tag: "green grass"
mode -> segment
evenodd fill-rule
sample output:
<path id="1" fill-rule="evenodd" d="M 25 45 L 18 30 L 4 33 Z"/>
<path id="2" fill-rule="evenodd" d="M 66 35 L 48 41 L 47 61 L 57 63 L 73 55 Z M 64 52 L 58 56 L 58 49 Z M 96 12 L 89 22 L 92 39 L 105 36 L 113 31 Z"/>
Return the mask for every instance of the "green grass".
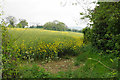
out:
<path id="1" fill-rule="evenodd" d="M 94 47 L 90 44 L 88 44 L 83 47 L 81 47 L 81 53 L 80 55 L 76 57 L 76 60 L 75 65 L 77 66 L 81 64 L 85 65 L 81 67 L 77 70 L 76 71 L 73 75 L 73 77 L 88 78 L 106 78 L 117 77 L 117 72 L 118 62 L 116 58 L 113 58 L 114 62 L 111 62 L 110 59 L 111 57 L 109 56 L 113 54 L 100 55 L 102 52 Z"/>
<path id="2" fill-rule="evenodd" d="M 23 39 L 26 44 L 30 42 L 30 41 L 33 42 L 31 41 L 35 42 L 36 40 L 36 42 L 40 41 L 44 41 L 48 43 L 51 42 L 51 43 L 57 41 L 72 40 L 77 39 L 75 38 L 83 39 L 83 34 L 81 33 L 70 32 L 58 31 L 47 30 L 41 29 L 31 29 L 27 28 L 27 29 L 16 28 L 12 29 L 14 28 L 10 29 L 9 28 L 9 33 L 13 36 L 9 39 L 14 42 L 16 40 L 18 44 L 21 44 L 22 40 L 23 42 Z"/>
<path id="3" fill-rule="evenodd" d="M 117 69 L 118 65 L 118 61 L 116 59 L 112 59 L 115 61 L 113 62 L 111 62 L 110 59 L 112 57 L 108 56 L 111 54 L 101 55 L 100 56 L 101 51 L 97 49 L 90 44 L 86 44 L 88 45 L 83 45 L 85 46 L 80 48 L 81 52 L 81 55 L 80 53 L 78 57 L 77 55 L 75 62 L 76 60 L 75 65 L 76 66 L 78 66 L 82 64 L 84 66 L 80 66 L 80 68 L 74 71 L 69 70 L 65 72 L 61 71 L 56 74 L 52 74 L 51 77 L 58 78 L 111 78 L 118 77 L 118 73 Z"/>
<path id="4" fill-rule="evenodd" d="M 100 55 L 101 51 L 97 49 L 90 44 L 86 45 L 83 45 L 85 46 L 80 48 L 81 52 L 80 50 L 81 55 L 80 53 L 77 57 L 76 55 L 75 62 L 76 60 L 75 65 L 76 66 L 80 65 L 78 69 L 74 71 L 73 71 L 70 69 L 69 69 L 66 71 L 59 71 L 59 72 L 55 74 L 49 72 L 45 73 L 47 72 L 41 73 L 42 74 L 47 74 L 46 78 L 47 77 L 52 78 L 110 78 L 117 77 L 117 67 L 118 63 L 117 63 L 118 61 L 114 59 L 113 58 L 114 62 L 111 62 L 110 59 L 112 57 L 105 55 Z M 30 77 L 28 76 L 33 74 L 34 73 L 29 74 L 31 73 L 27 74 L 27 73 L 24 75 Z M 23 66 L 23 68 L 22 67 L 22 65 L 20 69 L 19 67 L 20 70 L 22 68 L 24 71 L 25 66 Z M 34 65 L 35 63 L 35 62 L 33 63 Z M 40 73 L 36 71 L 38 73 L 39 73 L 40 75 Z M 27 63 L 30 64 L 31 64 L 31 63 Z M 31 67 L 30 70 L 32 69 Z M 82 63 L 82 67 L 81 65 Z M 42 75 L 41 77 L 43 77 Z M 114 70 L 111 70 L 112 69 Z"/>
<path id="5" fill-rule="evenodd" d="M 9 38 L 10 42 L 14 44 L 17 44 L 17 46 L 20 46 L 24 40 L 24 44 L 28 47 L 33 46 L 37 46 L 35 45 L 41 42 L 44 42 L 48 44 L 49 43 L 62 42 L 66 42 L 64 43 L 71 41 L 72 43 L 76 41 L 77 41 L 78 46 L 80 43 L 81 41 L 82 43 L 83 38 L 83 34 L 81 33 L 70 32 L 60 31 L 45 30 L 43 29 L 33 29 L 25 28 L 27 29 L 19 28 L 9 28 L 9 35 L 11 35 Z"/>

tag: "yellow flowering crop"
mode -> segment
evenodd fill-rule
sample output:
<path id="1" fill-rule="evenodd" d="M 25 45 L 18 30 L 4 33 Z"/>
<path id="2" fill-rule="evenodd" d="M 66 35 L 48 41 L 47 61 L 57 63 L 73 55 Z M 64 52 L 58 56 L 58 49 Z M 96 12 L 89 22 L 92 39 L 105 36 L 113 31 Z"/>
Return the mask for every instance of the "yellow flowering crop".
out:
<path id="1" fill-rule="evenodd" d="M 46 30 L 42 29 L 32 29 L 16 28 L 8 28 L 9 31 L 12 36 L 13 37 L 9 39 L 12 41 L 13 41 L 17 38 L 18 38 L 19 35 L 23 33 L 24 30 L 24 34 L 19 37 L 18 41 L 17 39 L 14 46 L 13 44 L 14 51 L 18 54 L 22 56 L 20 57 L 25 57 L 30 56 L 30 58 L 36 58 L 34 59 L 40 58 L 49 57 L 53 58 L 57 56 L 58 57 L 64 54 L 64 55 L 67 54 L 69 55 L 74 54 L 74 53 L 79 51 L 79 47 L 83 44 L 83 34 L 79 33 L 71 32 L 55 31 Z M 59 55 L 59 56 L 56 55 L 60 54 Z"/>

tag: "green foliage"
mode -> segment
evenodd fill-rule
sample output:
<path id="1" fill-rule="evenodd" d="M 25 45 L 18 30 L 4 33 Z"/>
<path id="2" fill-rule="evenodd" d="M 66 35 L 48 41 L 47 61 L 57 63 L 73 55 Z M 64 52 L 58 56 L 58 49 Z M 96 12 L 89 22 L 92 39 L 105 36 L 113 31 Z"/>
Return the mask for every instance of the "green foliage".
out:
<path id="1" fill-rule="evenodd" d="M 24 19 L 20 19 L 20 22 L 17 24 L 15 24 L 17 20 L 16 19 L 16 18 L 12 16 L 8 16 L 7 18 L 6 16 L 6 23 L 9 25 L 6 27 L 13 28 L 25 28 L 25 26 L 28 26 L 28 22 Z"/>
<path id="2" fill-rule="evenodd" d="M 83 34 L 84 32 L 84 41 L 82 42 L 87 43 L 91 40 L 91 34 L 90 36 L 91 32 L 91 31 L 89 27 L 87 27 L 83 29 L 82 32 Z"/>
<path id="3" fill-rule="evenodd" d="M 30 26 L 30 28 L 37 28 L 34 26 Z"/>
<path id="4" fill-rule="evenodd" d="M 42 25 L 38 25 L 36 26 L 33 25 L 29 27 L 32 28 L 43 28 L 43 26 Z"/>
<path id="5" fill-rule="evenodd" d="M 45 69 L 44 68 L 40 68 L 37 64 L 33 64 L 32 66 L 27 65 L 19 66 L 18 68 L 20 76 L 20 78 L 49 78 L 47 77 L 51 74 L 49 72 L 45 72 Z"/>
<path id="6" fill-rule="evenodd" d="M 68 33 L 64 32 L 65 34 L 62 34 L 63 32 L 59 32 L 57 33 L 54 31 L 49 32 L 49 30 L 43 31 L 38 30 L 37 36 L 42 36 L 38 38 L 37 38 L 33 36 L 33 37 L 30 36 L 35 34 L 33 34 L 34 32 L 30 30 L 29 31 L 29 35 L 27 31 L 26 32 L 18 41 L 17 38 L 18 36 L 15 35 L 25 32 L 24 31 L 24 29 L 9 30 L 9 31 L 3 26 L 2 40 L 3 58 L 2 56 L 3 66 L 3 70 L 2 75 L 3 73 L 3 78 L 49 78 L 47 77 L 56 78 L 106 78 L 117 77 L 118 72 L 117 70 L 118 66 L 118 62 L 120 50 L 120 28 L 119 30 L 120 22 L 120 2 L 116 3 L 112 2 L 114 3 L 99 3 L 99 6 L 94 9 L 96 10 L 88 12 L 91 15 L 85 15 L 85 17 L 89 17 L 91 21 L 92 23 L 93 21 L 92 28 L 87 27 L 81 31 L 84 33 L 84 42 L 86 43 L 91 42 L 91 44 L 85 45 L 84 46 L 84 43 L 82 48 L 80 48 L 81 43 L 79 43 L 83 40 L 77 39 L 79 38 L 74 35 L 69 33 L 69 35 L 63 36 L 64 35 Z M 42 68 L 40 68 L 36 65 L 30 66 L 18 66 L 19 59 L 24 57 L 24 59 L 34 58 L 35 59 L 48 58 L 49 56 L 60 57 L 66 55 L 64 54 L 70 55 L 74 55 L 79 54 L 80 51 L 81 53 L 76 59 L 75 64 L 76 66 L 80 65 L 80 68 L 75 71 L 60 72 L 57 74 L 53 74 L 51 75 Z M 65 30 L 66 28 L 64 23 L 54 21 L 54 22 L 45 23 L 44 28 L 48 28 L 51 30 Z M 12 34 L 17 34 L 12 36 L 12 38 L 11 39 L 9 34 L 8 36 L 8 32 Z M 13 22 L 10 22 L 11 25 L 14 27 Z M 45 44 L 44 42 L 41 43 L 42 40 L 45 40 Z M 56 39 L 59 42 L 55 42 Z M 104 53 L 108 53 L 109 54 L 104 54 Z M 99 50 L 97 49 L 101 49 L 101 51 Z M 83 15 L 83 13 L 80 14 Z M 17 32 L 14 31 L 18 30 L 17 31 Z M 53 34 L 50 33 L 53 32 Z M 32 40 L 32 41 L 29 40 L 33 39 Z M 16 42 L 13 41 L 17 40 L 16 41 Z M 11 44 L 14 43 L 14 45 Z M 58 36 L 60 37 L 55 37 Z"/>
<path id="7" fill-rule="evenodd" d="M 19 60 L 17 57 L 17 55 L 14 55 L 12 54 L 13 52 L 11 48 L 12 45 L 9 44 L 11 44 L 9 40 L 8 39 L 8 32 L 7 28 L 3 25 L 2 26 L 2 64 L 3 62 L 2 69 L 2 77 L 5 78 L 15 78 L 19 76 L 18 70 L 16 69 L 17 63 Z"/>
<path id="8" fill-rule="evenodd" d="M 37 25 L 36 29 L 37 28 L 43 28 L 43 26 L 41 25 Z"/>
<path id="9" fill-rule="evenodd" d="M 67 29 L 66 25 L 62 22 L 56 21 L 56 20 L 52 22 L 46 22 L 48 23 L 44 24 L 43 28 L 46 29 L 50 30 L 63 31 L 67 30 Z"/>
<path id="10" fill-rule="evenodd" d="M 97 53 L 101 52 L 94 47 L 93 48 L 91 44 L 86 44 L 88 45 L 85 45 L 80 48 L 80 53 L 81 51 L 80 55 L 77 56 L 75 63 L 75 65 L 80 65 L 80 63 L 85 63 L 88 57 L 95 56 L 99 57 L 97 56 L 99 56 Z M 95 57 L 95 59 L 96 59 L 96 58 Z"/>
<path id="11" fill-rule="evenodd" d="M 100 68 L 99 69 L 95 69 L 91 72 L 88 72 L 92 75 L 98 74 L 99 75 L 100 73 L 102 78 L 103 77 L 107 76 L 106 77 L 110 76 L 112 77 L 116 76 L 117 78 L 117 71 L 118 64 L 118 60 L 120 57 L 119 52 L 120 54 L 120 27 L 119 29 L 120 23 L 120 2 L 115 2 L 109 3 L 107 2 L 103 3 L 99 2 L 99 6 L 96 6 L 94 10 L 95 11 L 89 11 L 89 16 L 85 15 L 84 18 L 89 18 L 93 24 L 91 24 L 92 28 L 89 28 L 87 27 L 83 29 L 84 37 L 84 42 L 89 42 L 95 47 L 98 49 L 102 50 L 103 51 L 98 54 L 100 54 L 99 57 L 93 57 L 95 55 L 90 53 L 88 54 L 91 54 L 91 62 L 92 61 L 96 61 L 100 64 L 96 66 L 100 67 L 101 64 L 102 66 L 106 67 L 106 68 L 111 70 L 111 72 L 108 72 L 106 74 L 102 75 L 103 74 L 102 72 L 98 73 L 97 70 L 99 71 L 99 70 L 101 71 L 105 72 L 107 71 L 104 71 L 104 67 L 103 69 L 101 66 L 101 70 L 100 69 Z M 82 56 L 80 56 L 76 59 L 79 61 L 83 60 L 80 57 Z M 89 64 L 89 62 L 88 60 L 86 64 Z M 92 74 L 92 72 L 95 72 L 95 74 Z M 80 63 L 76 62 L 77 65 Z M 84 57 L 85 53 L 83 56 Z M 114 70 L 115 68 L 116 70 Z M 97 53 L 96 54 L 97 56 Z M 93 60 L 92 59 L 93 58 Z"/>
<path id="12" fill-rule="evenodd" d="M 9 58 L 3 54 L 2 61 L 3 63 L 2 68 L 3 66 L 2 71 L 2 76 L 3 80 L 5 78 L 15 78 L 19 77 L 19 72 L 17 68 L 16 69 L 17 64 L 17 60 L 13 60 L 13 57 L 9 57 Z"/>
<path id="13" fill-rule="evenodd" d="M 86 27 L 87 28 L 83 29 L 84 37 L 84 41 L 86 42 L 88 41 L 92 43 L 92 45 L 97 47 L 97 48 L 102 50 L 107 53 L 112 53 L 116 54 L 120 52 L 120 30 L 119 28 L 120 24 L 119 20 L 120 22 L 120 8 L 119 10 L 120 6 L 120 2 L 115 2 L 111 3 L 99 3 L 99 6 L 96 6 L 95 10 L 93 12 L 89 11 L 89 15 L 92 15 L 90 16 L 89 17 L 91 21 L 92 23 L 93 21 L 92 27 L 91 29 Z"/>
<path id="14" fill-rule="evenodd" d="M 13 28 L 13 27 L 10 23 L 8 26 L 9 28 Z"/>
<path id="15" fill-rule="evenodd" d="M 53 78 L 113 78 L 118 76 L 118 70 L 117 72 L 118 62 L 116 58 L 111 58 L 112 55 L 111 53 L 111 55 L 107 54 L 103 55 L 102 51 L 97 49 L 98 48 L 93 47 L 91 44 L 87 44 L 80 48 L 80 52 L 82 53 L 78 54 L 80 55 L 76 57 L 75 64 L 76 66 L 80 66 L 79 67 L 77 70 L 73 71 L 70 69 L 67 70 L 69 71 L 61 71 L 55 74 L 52 74 L 48 77 Z M 110 60 L 110 59 L 114 60 L 113 61 L 112 63 Z"/>
<path id="16" fill-rule="evenodd" d="M 16 28 L 22 28 L 22 24 L 20 23 L 19 22 L 16 26 Z"/>
<path id="17" fill-rule="evenodd" d="M 82 53 L 78 56 L 77 57 L 75 61 L 75 65 L 78 66 L 80 65 L 80 68 L 75 71 L 72 76 L 79 78 L 108 78 L 117 77 L 118 73 L 117 68 L 118 70 L 118 61 L 116 57 L 113 57 L 113 54 L 105 54 L 100 50 L 97 49 L 90 44 L 87 44 L 80 48 L 81 52 Z"/>
<path id="18" fill-rule="evenodd" d="M 104 50 L 104 51 L 108 49 L 109 50 L 113 50 L 115 46 L 115 45 L 113 44 L 118 43 L 118 39 L 117 41 L 115 37 L 117 37 L 118 36 L 120 32 L 118 28 L 120 25 L 119 19 L 120 21 L 120 15 L 118 15 L 120 12 L 119 8 L 120 4 L 120 2 L 118 3 L 100 3 L 100 6 L 95 9 L 94 13 L 92 13 L 93 23 L 94 21 L 92 32 L 92 34 L 95 34 L 93 35 L 92 36 L 92 40 L 96 41 L 94 42 L 96 43 L 92 42 L 93 45 L 95 45 L 100 49 Z"/>
<path id="19" fill-rule="evenodd" d="M 27 21 L 23 19 L 24 20 L 19 20 L 21 21 L 17 24 L 20 26 L 19 28 L 23 27 L 21 28 L 25 28 L 25 26 L 28 26 L 28 22 Z"/>
<path id="20" fill-rule="evenodd" d="M 6 16 L 7 23 L 11 25 L 13 26 L 11 27 L 15 27 L 16 18 L 12 16 L 8 16 L 7 18 Z"/>
<path id="21" fill-rule="evenodd" d="M 77 32 L 82 33 L 82 31 L 80 30 L 74 29 L 70 30 L 73 32 Z"/>
<path id="22" fill-rule="evenodd" d="M 67 29 L 66 31 L 71 31 L 71 29 Z"/>

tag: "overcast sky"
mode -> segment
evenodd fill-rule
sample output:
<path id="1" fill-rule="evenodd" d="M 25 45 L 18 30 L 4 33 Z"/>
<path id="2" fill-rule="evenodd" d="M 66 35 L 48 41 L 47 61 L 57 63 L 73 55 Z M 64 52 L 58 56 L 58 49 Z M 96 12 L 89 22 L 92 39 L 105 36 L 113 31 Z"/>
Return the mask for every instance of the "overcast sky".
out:
<path id="1" fill-rule="evenodd" d="M 17 18 L 18 19 L 26 19 L 29 23 L 29 25 L 35 24 L 37 23 L 38 25 L 38 23 L 43 25 L 44 24 L 47 22 L 51 21 L 56 20 L 63 22 L 69 27 L 73 27 L 78 28 L 80 29 L 85 27 L 87 23 L 87 22 L 80 20 L 80 12 L 83 12 L 83 10 L 81 6 L 82 5 L 77 5 L 77 6 L 71 4 L 75 2 L 76 4 L 76 0 L 5 0 L 4 3 L 4 8 L 5 16 L 13 16 Z M 79 2 L 82 0 L 78 0 Z M 90 0 L 85 0 L 88 1 Z M 82 4 L 82 2 L 80 3 Z M 94 8 L 94 5 L 93 6 Z"/>

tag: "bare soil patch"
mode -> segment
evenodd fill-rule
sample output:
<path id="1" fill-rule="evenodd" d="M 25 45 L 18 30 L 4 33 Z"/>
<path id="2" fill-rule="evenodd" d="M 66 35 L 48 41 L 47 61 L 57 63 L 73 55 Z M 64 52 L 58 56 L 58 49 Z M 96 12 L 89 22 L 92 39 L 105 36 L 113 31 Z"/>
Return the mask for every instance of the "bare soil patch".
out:
<path id="1" fill-rule="evenodd" d="M 63 59 L 55 61 L 52 61 L 44 64 L 40 63 L 39 62 L 38 66 L 42 67 L 47 71 L 51 72 L 52 73 L 56 73 L 60 71 L 66 71 L 70 69 L 71 70 L 75 70 L 79 68 L 81 66 L 74 66 L 74 59 L 72 58 L 68 59 Z"/>

